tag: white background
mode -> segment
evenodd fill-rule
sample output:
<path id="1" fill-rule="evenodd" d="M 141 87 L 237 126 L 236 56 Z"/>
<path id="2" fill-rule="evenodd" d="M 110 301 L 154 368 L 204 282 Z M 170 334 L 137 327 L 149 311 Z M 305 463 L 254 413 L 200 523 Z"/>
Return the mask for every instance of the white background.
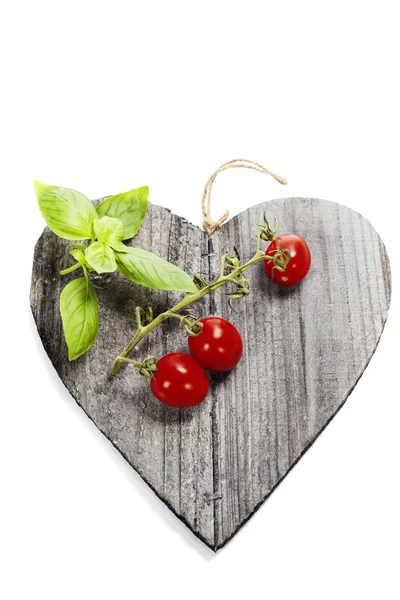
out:
<path id="1" fill-rule="evenodd" d="M 1 372 L 1 462 L 0 595 L 3 600 L 126 599 L 134 598 L 209 599 L 265 597 L 273 599 L 399 599 L 399 508 L 400 410 L 398 386 L 399 304 L 399 43 L 397 2 L 380 2 L 188 1 L 4 1 L 0 8 L 1 104 Z M 76 405 L 53 371 L 35 331 L 28 300 L 33 246 L 43 227 L 32 188 L 33 179 L 76 188 L 94 198 L 149 184 L 152 200 L 200 224 L 200 198 L 205 180 L 221 162 L 238 157 L 254 159 L 290 180 L 285 189 L 268 177 L 249 171 L 230 171 L 219 176 L 213 197 L 214 217 L 229 206 L 234 214 L 255 203 L 286 195 L 312 196 L 338 201 L 364 213 L 382 236 L 392 262 L 393 297 L 387 325 L 374 358 L 345 407 L 275 493 L 228 546 L 215 556 L 160 502 Z"/>

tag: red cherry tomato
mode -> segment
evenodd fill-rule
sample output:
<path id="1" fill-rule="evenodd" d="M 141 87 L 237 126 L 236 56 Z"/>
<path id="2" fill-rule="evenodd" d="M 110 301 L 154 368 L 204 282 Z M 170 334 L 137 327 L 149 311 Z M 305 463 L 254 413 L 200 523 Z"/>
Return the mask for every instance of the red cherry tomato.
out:
<path id="1" fill-rule="evenodd" d="M 212 371 L 227 371 L 236 366 L 242 356 L 243 346 L 241 337 L 237 329 L 230 323 L 222 318 L 214 317 L 211 317 L 200 320 L 203 325 L 201 333 L 197 336 L 189 338 L 188 342 L 190 351 L 194 358 L 205 368 Z"/>
<path id="2" fill-rule="evenodd" d="M 205 398 L 208 392 L 208 378 L 203 368 L 188 354 L 176 352 L 165 355 L 157 361 L 155 374 L 150 380 L 150 386 L 153 393 L 156 398 L 163 403 L 169 406 L 177 408 L 182 408 L 194 406 L 200 404 Z"/>
<path id="3" fill-rule="evenodd" d="M 311 255 L 307 244 L 303 238 L 295 234 L 285 234 L 278 237 L 279 244 L 282 249 L 286 249 L 290 251 L 290 259 L 283 273 L 277 269 L 273 269 L 274 265 L 273 261 L 264 260 L 264 269 L 270 279 L 276 283 L 283 286 L 290 286 L 298 283 L 304 279 L 310 269 L 311 261 Z M 274 255 L 277 249 L 275 241 L 272 241 L 265 252 L 266 255 Z"/>

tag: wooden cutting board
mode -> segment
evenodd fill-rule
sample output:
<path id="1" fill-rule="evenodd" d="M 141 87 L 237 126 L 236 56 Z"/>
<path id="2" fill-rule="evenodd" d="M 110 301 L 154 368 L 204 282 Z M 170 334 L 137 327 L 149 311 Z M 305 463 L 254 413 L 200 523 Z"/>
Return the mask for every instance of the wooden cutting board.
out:
<path id="1" fill-rule="evenodd" d="M 151 395 L 147 382 L 126 365 L 114 379 L 109 374 L 113 360 L 135 334 L 134 306 L 153 306 L 155 314 L 174 304 L 182 295 L 146 289 L 129 282 L 118 274 L 97 281 L 101 332 L 94 346 L 85 356 L 68 363 L 59 310 L 59 294 L 66 283 L 75 276 L 59 277 L 59 270 L 71 264 L 68 244 L 46 228 L 35 246 L 31 292 L 32 310 L 43 345 L 65 386 L 87 414 L 168 507 L 212 549 L 217 550 L 229 540 L 267 498 L 344 404 L 372 357 L 384 327 L 390 302 L 391 286 L 389 264 L 384 245 L 370 223 L 359 214 L 339 204 L 316 199 L 288 198 L 259 204 L 237 215 L 210 238 L 200 229 L 162 207 L 150 205 L 145 223 L 131 244 L 154 252 L 191 273 L 200 273 L 207 279 L 217 278 L 221 254 L 231 254 L 236 243 L 245 262 L 255 253 L 257 228 L 265 214 L 278 216 L 281 233 L 298 233 L 308 241 L 313 261 L 307 278 L 295 288 L 279 288 L 266 277 L 261 263 L 247 271 L 253 293 L 234 304 L 235 313 L 228 306 L 225 296 L 215 293 L 200 300 L 192 309 L 199 317 L 217 315 L 231 321 L 241 332 L 245 352 L 239 365 L 230 373 L 211 375 L 210 394 L 202 405 L 192 409 L 176 410 L 162 405 Z M 187 350 L 185 335 L 176 320 L 171 320 L 152 332 L 135 350 L 133 358 Z"/>

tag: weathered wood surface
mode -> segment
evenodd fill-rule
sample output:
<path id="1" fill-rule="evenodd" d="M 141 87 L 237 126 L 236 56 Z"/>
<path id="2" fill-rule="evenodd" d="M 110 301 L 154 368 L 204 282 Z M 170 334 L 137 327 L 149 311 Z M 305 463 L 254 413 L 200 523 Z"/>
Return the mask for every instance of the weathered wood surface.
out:
<path id="1" fill-rule="evenodd" d="M 265 277 L 261 263 L 248 271 L 253 295 L 237 302 L 232 313 L 223 295 L 213 294 L 198 302 L 195 311 L 198 316 L 219 315 L 234 323 L 244 339 L 244 357 L 230 374 L 211 375 L 211 392 L 200 407 L 180 411 L 163 406 L 151 395 L 147 384 L 131 367 L 124 367 L 114 379 L 108 375 L 113 359 L 134 334 L 134 306 L 153 306 L 156 314 L 176 302 L 180 295 L 139 288 L 118 275 L 99 289 L 100 331 L 96 345 L 83 357 L 69 364 L 59 313 L 59 293 L 69 279 L 58 275 L 59 269 L 71 264 L 68 255 L 69 245 L 46 229 L 36 244 L 32 279 L 31 306 L 44 347 L 66 387 L 99 428 L 158 495 L 207 545 L 216 550 L 229 540 L 275 488 L 343 404 L 366 367 L 378 343 L 387 315 L 391 291 L 389 264 L 383 243 L 368 221 L 359 214 L 339 204 L 315 199 L 289 198 L 256 205 L 231 220 L 209 239 L 203 231 L 167 210 L 151 204 L 146 221 L 134 244 L 154 252 L 192 273 L 198 272 L 210 280 L 218 275 L 220 255 L 232 252 L 232 244 L 238 244 L 244 261 L 254 254 L 257 228 L 265 212 L 277 214 L 283 232 L 295 232 L 307 239 L 312 255 L 312 267 L 306 279 L 297 288 L 278 288 Z M 176 319 L 156 329 L 133 353 L 137 358 L 187 349 L 185 337 Z"/>

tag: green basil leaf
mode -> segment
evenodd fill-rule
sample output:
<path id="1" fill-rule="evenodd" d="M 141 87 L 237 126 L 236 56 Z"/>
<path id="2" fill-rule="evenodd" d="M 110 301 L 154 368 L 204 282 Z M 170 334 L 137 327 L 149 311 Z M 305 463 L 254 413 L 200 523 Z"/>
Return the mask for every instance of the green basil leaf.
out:
<path id="1" fill-rule="evenodd" d="M 94 222 L 94 229 L 96 237 L 99 241 L 112 247 L 115 244 L 121 243 L 124 235 L 124 228 L 122 223 L 119 219 L 105 216 L 100 219 L 96 219 Z"/>
<path id="2" fill-rule="evenodd" d="M 95 271 L 88 263 L 85 256 L 81 250 L 77 249 L 73 249 L 70 251 L 70 255 L 72 255 L 79 264 L 85 267 L 92 272 Z M 85 248 L 84 245 L 83 248 Z"/>
<path id="3" fill-rule="evenodd" d="M 122 223 L 124 228 L 124 237 L 121 239 L 128 239 L 134 237 L 139 230 L 145 218 L 148 202 L 149 188 L 145 186 L 133 190 L 110 197 L 99 204 L 96 208 L 97 213 L 99 217 L 107 216 L 119 219 Z"/>
<path id="4" fill-rule="evenodd" d="M 117 266 L 113 250 L 107 245 L 100 242 L 94 242 L 85 250 L 85 256 L 88 263 L 97 273 L 102 273 L 113 272 L 116 270 Z"/>
<path id="5" fill-rule="evenodd" d="M 75 190 L 56 186 L 51 186 L 35 181 L 34 186 L 40 210 L 49 228 L 59 237 L 71 240 L 93 238 L 93 224 L 94 220 L 97 216 L 94 206 L 86 196 Z"/>
<path id="6" fill-rule="evenodd" d="M 182 291 L 185 292 L 196 292 L 197 289 L 192 280 L 183 270 L 152 253 L 138 248 L 127 247 L 127 253 L 117 252 L 115 254 L 119 271 L 126 277 L 133 282 L 153 289 Z"/>
<path id="7" fill-rule="evenodd" d="M 130 247 L 128 247 L 124 244 L 122 242 L 118 242 L 114 241 L 112 245 L 113 250 L 119 252 L 124 253 L 128 253 L 130 249 Z"/>
<path id="8" fill-rule="evenodd" d="M 99 325 L 98 318 L 98 305 L 96 293 L 93 285 L 86 276 L 75 279 L 65 286 L 60 295 L 60 309 L 64 331 L 64 335 L 68 348 L 68 356 L 70 361 L 74 360 L 86 352 L 92 345 L 97 337 Z"/>
<path id="9" fill-rule="evenodd" d="M 74 257 L 73 258 L 82 265 L 85 266 L 87 266 L 87 262 L 85 256 L 81 250 L 77 249 L 73 249 L 70 251 L 70 255 Z"/>

